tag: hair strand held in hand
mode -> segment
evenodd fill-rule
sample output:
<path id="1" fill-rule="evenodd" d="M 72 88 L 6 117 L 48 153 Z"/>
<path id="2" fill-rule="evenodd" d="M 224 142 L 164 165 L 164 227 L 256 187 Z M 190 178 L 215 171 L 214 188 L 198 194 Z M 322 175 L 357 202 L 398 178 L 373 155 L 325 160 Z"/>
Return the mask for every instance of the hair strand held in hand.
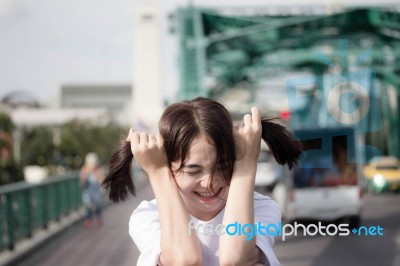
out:
<path id="1" fill-rule="evenodd" d="M 135 196 L 135 187 L 133 181 L 133 177 L 131 172 L 131 168 L 133 156 L 131 149 L 130 142 L 123 140 L 121 140 L 117 148 L 112 155 L 110 159 L 109 166 L 109 170 L 108 174 L 102 184 L 106 189 L 109 189 L 109 199 L 114 202 L 124 201 L 128 196 L 129 193 Z"/>
<path id="2" fill-rule="evenodd" d="M 298 158 L 302 151 L 302 146 L 301 141 L 295 140 L 291 132 L 285 127 L 273 121 L 273 119 L 265 117 L 261 118 L 262 128 L 262 138 L 266 143 L 269 147 L 275 158 L 278 163 L 283 165 L 287 163 L 290 170 L 296 163 L 297 165 Z"/>

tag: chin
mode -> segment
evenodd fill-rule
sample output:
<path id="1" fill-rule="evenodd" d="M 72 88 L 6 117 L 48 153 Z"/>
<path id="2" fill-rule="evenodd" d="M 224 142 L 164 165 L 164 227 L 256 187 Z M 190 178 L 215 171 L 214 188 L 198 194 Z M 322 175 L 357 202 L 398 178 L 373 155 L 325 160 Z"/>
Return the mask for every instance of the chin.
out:
<path id="1" fill-rule="evenodd" d="M 205 214 L 212 215 L 216 215 L 225 207 L 227 195 L 227 191 L 228 187 L 223 187 L 212 197 L 203 197 L 195 193 L 194 192 L 192 196 L 194 201 L 194 204 L 199 211 Z"/>

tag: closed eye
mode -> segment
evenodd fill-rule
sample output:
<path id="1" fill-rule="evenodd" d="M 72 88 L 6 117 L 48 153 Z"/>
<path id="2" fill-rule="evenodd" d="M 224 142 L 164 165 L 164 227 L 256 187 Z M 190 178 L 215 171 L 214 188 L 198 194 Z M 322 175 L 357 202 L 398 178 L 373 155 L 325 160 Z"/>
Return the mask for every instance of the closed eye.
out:
<path id="1" fill-rule="evenodd" d="M 201 173 L 201 170 L 196 171 L 184 172 L 187 174 L 193 176 L 197 175 Z"/>
<path id="2" fill-rule="evenodd" d="M 187 174 L 191 176 L 194 176 L 200 174 L 202 171 L 202 166 L 198 164 L 193 164 L 187 163 L 189 164 L 184 164 L 182 168 L 183 168 L 183 173 Z"/>

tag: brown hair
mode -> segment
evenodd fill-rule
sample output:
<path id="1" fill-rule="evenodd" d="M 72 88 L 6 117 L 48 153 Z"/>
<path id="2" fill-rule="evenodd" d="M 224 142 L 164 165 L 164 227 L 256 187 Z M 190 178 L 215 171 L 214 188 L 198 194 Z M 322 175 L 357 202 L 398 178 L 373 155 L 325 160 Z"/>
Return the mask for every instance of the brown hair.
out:
<path id="1" fill-rule="evenodd" d="M 180 171 L 187 157 L 192 141 L 201 133 L 205 133 L 213 142 L 215 146 L 217 155 L 209 183 L 212 184 L 213 174 L 217 166 L 221 169 L 224 181 L 229 184 L 232 176 L 235 160 L 235 146 L 233 132 L 233 121 L 227 109 L 221 104 L 214 100 L 207 98 L 200 97 L 189 101 L 185 101 L 168 106 L 162 115 L 159 124 L 159 131 L 164 141 L 164 146 L 170 167 L 172 162 L 180 161 L 181 165 L 176 171 Z M 126 199 L 129 193 L 135 195 L 135 188 L 131 171 L 131 165 L 133 157 L 131 150 L 130 143 L 121 139 L 119 146 L 112 155 L 110 161 L 109 172 L 102 185 L 110 190 L 109 198 L 113 201 L 118 202 Z M 270 119 L 265 118 L 261 118 L 262 128 L 262 139 L 266 142 L 273 154 L 277 162 L 283 165 L 287 163 L 290 169 L 297 163 L 298 157 L 302 150 L 300 141 L 294 140 L 290 131 L 286 128 Z"/>

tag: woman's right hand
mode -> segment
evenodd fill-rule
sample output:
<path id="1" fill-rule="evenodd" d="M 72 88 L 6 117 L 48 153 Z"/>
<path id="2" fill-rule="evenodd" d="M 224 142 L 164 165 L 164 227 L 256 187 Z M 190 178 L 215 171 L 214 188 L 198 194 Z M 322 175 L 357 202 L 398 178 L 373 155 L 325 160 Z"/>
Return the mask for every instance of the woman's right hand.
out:
<path id="1" fill-rule="evenodd" d="M 164 167 L 168 167 L 168 162 L 164 147 L 162 138 L 160 134 L 154 135 L 143 132 L 136 132 L 132 129 L 130 129 L 129 134 L 126 140 L 131 143 L 131 150 L 134 157 L 139 163 L 143 169 L 149 176 L 156 172 Z"/>

